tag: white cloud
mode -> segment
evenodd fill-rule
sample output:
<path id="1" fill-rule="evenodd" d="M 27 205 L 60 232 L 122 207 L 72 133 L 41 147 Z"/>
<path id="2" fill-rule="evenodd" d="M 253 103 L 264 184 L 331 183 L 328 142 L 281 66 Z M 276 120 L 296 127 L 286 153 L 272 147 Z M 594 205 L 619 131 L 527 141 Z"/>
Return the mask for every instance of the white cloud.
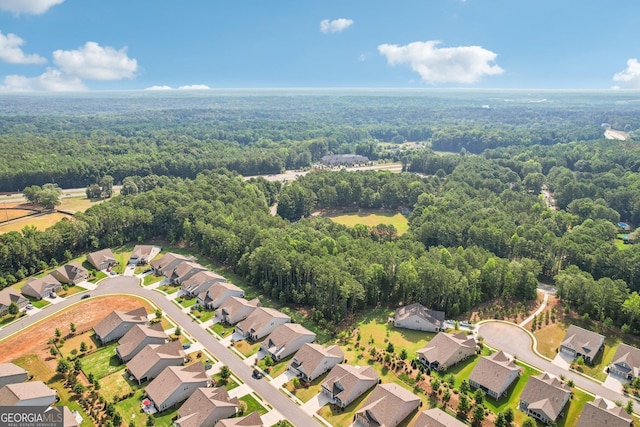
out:
<path id="1" fill-rule="evenodd" d="M 325 33 L 336 33 L 341 32 L 353 25 L 354 21 L 350 19 L 340 18 L 333 20 L 325 19 L 320 22 L 320 28 L 321 32 Z"/>
<path id="2" fill-rule="evenodd" d="M 20 47 L 24 44 L 24 40 L 18 36 L 12 33 L 7 34 L 6 37 L 0 30 L 0 60 L 8 63 L 17 64 L 42 64 L 46 62 L 46 59 L 36 54 L 26 55 Z"/>
<path id="3" fill-rule="evenodd" d="M 85 45 L 76 50 L 65 51 L 63 50 L 57 50 L 53 52 L 53 57 L 55 64 L 59 66 L 64 73 L 73 76 L 83 79 L 98 80 L 117 80 L 125 78 L 134 78 L 137 70 L 137 61 L 128 57 L 125 48 L 117 50 L 111 47 L 103 47 L 94 42 L 86 42 Z"/>
<path id="4" fill-rule="evenodd" d="M 636 58 L 632 58 L 627 61 L 627 68 L 624 70 L 615 74 L 613 77 L 613 81 L 621 84 L 614 87 L 615 88 L 625 88 L 640 89 L 640 64 Z"/>
<path id="5" fill-rule="evenodd" d="M 58 70 L 49 67 L 46 72 L 39 76 L 31 78 L 19 75 L 9 75 L 5 77 L 4 84 L 0 86 L 0 90 L 13 92 L 36 91 L 50 91 L 54 92 L 73 91 L 84 91 L 88 89 L 79 78 L 66 75 Z"/>
<path id="6" fill-rule="evenodd" d="M 415 42 L 401 46 L 393 44 L 383 44 L 378 46 L 379 53 L 386 57 L 389 65 L 409 64 L 413 71 L 417 72 L 424 81 L 432 84 L 445 83 L 474 83 L 484 76 L 501 74 L 505 71 L 500 66 L 493 64 L 498 54 L 478 46 L 463 46 L 447 48 L 437 48 L 441 41 L 433 40 L 424 42 Z"/>
<path id="7" fill-rule="evenodd" d="M 146 88 L 145 90 L 155 91 L 172 90 L 172 87 L 164 85 L 157 85 Z"/>
<path id="8" fill-rule="evenodd" d="M 193 85 L 186 85 L 178 87 L 179 90 L 209 90 L 210 88 L 209 86 L 200 84 L 197 84 Z"/>
<path id="9" fill-rule="evenodd" d="M 64 2 L 64 0 L 0 0 L 0 9 L 10 11 L 16 13 L 20 13 L 41 14 L 45 12 L 51 7 Z"/>

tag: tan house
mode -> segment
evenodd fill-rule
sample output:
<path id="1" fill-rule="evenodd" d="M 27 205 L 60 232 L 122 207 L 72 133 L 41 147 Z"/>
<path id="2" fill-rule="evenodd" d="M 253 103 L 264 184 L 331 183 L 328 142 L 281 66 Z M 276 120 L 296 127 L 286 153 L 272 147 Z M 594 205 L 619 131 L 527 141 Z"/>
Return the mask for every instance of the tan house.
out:
<path id="1" fill-rule="evenodd" d="M 162 275 L 169 278 L 178 264 L 189 261 L 193 261 L 196 259 L 193 257 L 189 257 L 173 253 L 167 253 L 159 259 L 150 261 L 150 266 L 154 272 L 158 275 Z"/>
<path id="2" fill-rule="evenodd" d="M 244 417 L 231 418 L 222 420 L 216 423 L 214 427 L 264 427 L 264 423 L 263 423 L 259 413 L 254 411 L 250 414 Z"/>
<path id="3" fill-rule="evenodd" d="M 57 395 L 56 391 L 50 388 L 43 381 L 30 381 L 6 385 L 0 389 L 0 406 L 51 406 L 57 399 Z"/>
<path id="4" fill-rule="evenodd" d="M 467 427 L 467 424 L 466 424 L 442 410 L 438 408 L 433 408 L 421 412 L 418 418 L 412 427 Z"/>
<path id="5" fill-rule="evenodd" d="M 330 371 L 322 385 L 322 393 L 326 394 L 334 404 L 344 408 L 358 398 L 368 390 L 375 386 L 379 381 L 379 374 L 370 366 L 364 367 L 354 366 L 346 364 L 338 364 Z"/>
<path id="6" fill-rule="evenodd" d="M 257 307 L 263 306 L 257 298 L 249 301 L 242 298 L 234 297 L 229 297 L 215 312 L 217 318 L 221 319 L 221 322 L 230 325 L 235 324 L 247 318 Z"/>
<path id="7" fill-rule="evenodd" d="M 640 349 L 621 343 L 618 347 L 611 363 L 608 368 L 610 374 L 628 381 L 631 381 L 640 376 Z"/>
<path id="8" fill-rule="evenodd" d="M 261 344 L 261 350 L 265 351 L 272 357 L 274 361 L 279 361 L 295 353 L 301 348 L 303 344 L 315 342 L 316 334 L 299 324 L 285 323 L 275 328 Z"/>
<path id="9" fill-rule="evenodd" d="M 440 371 L 444 371 L 454 365 L 476 354 L 477 342 L 473 336 L 467 336 L 464 332 L 460 332 L 454 335 L 442 332 L 440 332 L 422 349 L 417 352 L 418 360 L 430 369 L 434 369 Z"/>
<path id="10" fill-rule="evenodd" d="M 395 427 L 405 420 L 411 413 L 417 410 L 421 405 L 421 399 L 417 396 L 406 389 L 394 383 L 384 383 L 376 386 L 376 387 L 366 400 L 363 407 L 358 410 L 355 415 L 354 427 L 366 426 L 367 427 Z"/>
<path id="11" fill-rule="evenodd" d="M 200 295 L 201 293 L 205 292 L 216 283 L 221 282 L 226 282 L 225 278 L 218 274 L 208 270 L 204 270 L 198 272 L 181 283 L 181 287 L 184 292 L 189 295 L 194 296 Z"/>
<path id="12" fill-rule="evenodd" d="M 146 345 L 153 344 L 164 344 L 169 338 L 164 331 L 160 322 L 148 326 L 139 324 L 134 325 L 119 341 L 119 345 L 116 349 L 116 353 L 123 362 L 127 362 L 142 350 Z"/>
<path id="13" fill-rule="evenodd" d="M 479 388 L 487 394 L 497 400 L 506 395 L 508 387 L 519 377 L 521 370 L 504 352 L 500 351 L 489 356 L 481 357 L 472 371 L 469 377 L 469 385 L 474 388 Z"/>
<path id="14" fill-rule="evenodd" d="M 570 397 L 571 391 L 569 387 L 557 378 L 546 373 L 530 377 L 520 397 L 519 408 L 528 415 L 548 424 L 555 421 L 561 416 L 562 412 Z"/>
<path id="15" fill-rule="evenodd" d="M 248 317 L 236 325 L 236 332 L 241 335 L 243 339 L 259 340 L 270 334 L 277 326 L 290 322 L 291 318 L 277 310 L 271 308 L 261 307 L 257 307 Z"/>
<path id="16" fill-rule="evenodd" d="M 191 261 L 186 261 L 178 264 L 175 268 L 172 273 L 168 278 L 174 284 L 180 285 L 194 275 L 199 272 L 203 271 L 207 271 L 207 268 L 203 266 L 198 263 Z"/>
<path id="17" fill-rule="evenodd" d="M 176 427 L 209 427 L 215 425 L 218 421 L 235 416 L 240 405 L 239 401 L 236 397 L 230 398 L 225 387 L 219 387 L 217 388 L 198 388 L 182 405 L 178 411 L 179 418 L 174 421 L 173 425 Z"/>
<path id="18" fill-rule="evenodd" d="M 72 284 L 74 285 L 86 280 L 89 274 L 87 270 L 78 263 L 69 263 L 58 268 L 52 271 L 51 274 L 54 277 L 61 283 Z"/>
<path id="19" fill-rule="evenodd" d="M 149 263 L 154 257 L 160 253 L 161 249 L 160 247 L 152 245 L 136 245 L 133 250 L 128 262 L 129 264 L 140 265 L 145 265 Z"/>
<path id="20" fill-rule="evenodd" d="M 19 309 L 23 309 L 29 304 L 29 300 L 10 286 L 0 290 L 0 316 L 5 314 L 9 309 L 12 303 L 15 303 Z"/>
<path id="21" fill-rule="evenodd" d="M 423 331 L 434 332 L 438 332 L 444 329 L 445 313 L 441 311 L 436 311 L 425 308 L 424 306 L 418 303 L 414 303 L 400 308 L 396 311 L 393 321 L 395 327 Z"/>
<path id="22" fill-rule="evenodd" d="M 588 330 L 579 327 L 574 325 L 570 325 L 560 346 L 560 351 L 564 354 L 570 355 L 574 358 L 582 357 L 586 363 L 591 364 L 601 349 L 604 343 L 604 336 Z"/>
<path id="23" fill-rule="evenodd" d="M 37 299 L 49 298 L 54 293 L 60 291 L 62 287 L 61 283 L 54 277 L 50 274 L 49 274 L 41 278 L 34 278 L 34 277 L 27 279 L 26 283 L 22 286 L 21 291 L 23 295 Z"/>
<path id="24" fill-rule="evenodd" d="M 114 311 L 108 315 L 94 327 L 96 338 L 104 344 L 122 338 L 135 324 L 143 325 L 147 323 L 147 312 L 143 306 L 128 312 Z"/>
<path id="25" fill-rule="evenodd" d="M 577 423 L 577 427 L 628 427 L 633 426 L 632 417 L 621 407 L 615 405 L 609 406 L 605 400 L 601 398 L 597 398 L 592 402 L 587 402 L 584 407 Z"/>
<path id="26" fill-rule="evenodd" d="M 186 355 L 180 342 L 177 340 L 162 344 L 150 344 L 146 346 L 134 357 L 127 363 L 127 370 L 136 380 L 140 384 L 155 378 L 169 366 L 180 366 L 184 364 Z"/>
<path id="27" fill-rule="evenodd" d="M 12 384 L 24 382 L 28 380 L 28 374 L 26 370 L 12 363 L 2 363 L 0 366 L 0 388 L 8 384 Z"/>
<path id="28" fill-rule="evenodd" d="M 204 366 L 200 363 L 196 362 L 188 366 L 171 366 L 167 367 L 147 386 L 146 391 L 147 396 L 152 400 L 154 405 L 159 412 L 163 411 L 187 399 L 199 388 L 208 387 L 210 380 L 205 371 Z"/>
<path id="29" fill-rule="evenodd" d="M 340 347 L 336 345 L 325 347 L 319 344 L 305 343 L 296 353 L 290 362 L 288 368 L 297 374 L 296 375 L 307 382 L 311 382 L 340 363 L 344 362 L 344 354 Z"/>
<path id="30" fill-rule="evenodd" d="M 118 264 L 117 260 L 111 249 L 107 248 L 102 250 L 91 253 L 87 255 L 87 260 L 95 269 L 100 270 L 104 270 L 108 268 Z"/>
<path id="31" fill-rule="evenodd" d="M 212 284 L 207 291 L 203 292 L 198 295 L 198 304 L 210 310 L 214 310 L 221 306 L 228 298 L 233 297 L 244 298 L 244 291 L 240 288 L 233 284 L 225 282 L 217 282 Z"/>

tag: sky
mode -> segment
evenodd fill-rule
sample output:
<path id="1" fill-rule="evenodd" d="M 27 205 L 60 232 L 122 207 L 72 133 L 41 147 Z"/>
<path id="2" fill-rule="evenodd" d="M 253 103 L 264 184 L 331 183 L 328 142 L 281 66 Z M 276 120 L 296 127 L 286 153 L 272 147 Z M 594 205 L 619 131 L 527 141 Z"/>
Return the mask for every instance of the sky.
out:
<path id="1" fill-rule="evenodd" d="M 269 0 L 0 0 L 0 93 L 32 91 L 177 90 L 229 88 L 420 88 L 574 89 L 640 89 L 640 2 L 636 0 L 535 0 Z"/>

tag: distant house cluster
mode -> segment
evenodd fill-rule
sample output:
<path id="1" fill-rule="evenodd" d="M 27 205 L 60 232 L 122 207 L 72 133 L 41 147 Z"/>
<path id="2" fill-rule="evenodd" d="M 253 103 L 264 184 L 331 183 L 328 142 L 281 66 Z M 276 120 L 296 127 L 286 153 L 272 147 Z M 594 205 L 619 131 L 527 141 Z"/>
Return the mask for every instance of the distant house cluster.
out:
<path id="1" fill-rule="evenodd" d="M 357 164 L 362 164 L 367 163 L 370 161 L 368 157 L 359 155 L 351 154 L 334 154 L 323 156 L 320 160 L 320 164 L 327 166 L 347 166 Z"/>

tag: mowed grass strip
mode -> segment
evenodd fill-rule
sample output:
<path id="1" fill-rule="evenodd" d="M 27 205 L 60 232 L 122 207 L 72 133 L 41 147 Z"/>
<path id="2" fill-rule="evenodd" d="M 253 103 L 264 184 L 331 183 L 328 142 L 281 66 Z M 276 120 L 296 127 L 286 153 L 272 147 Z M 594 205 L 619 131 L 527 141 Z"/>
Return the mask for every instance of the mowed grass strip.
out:
<path id="1" fill-rule="evenodd" d="M 12 231 L 20 232 L 25 226 L 33 226 L 42 231 L 58 222 L 59 221 L 64 218 L 72 220 L 72 216 L 56 212 L 42 215 L 34 216 L 18 220 L 9 224 L 0 225 L 0 234 Z"/>
<path id="2" fill-rule="evenodd" d="M 372 210 L 372 211 L 367 210 L 356 213 L 344 214 L 333 214 L 327 215 L 331 220 L 337 223 L 352 227 L 358 224 L 362 224 L 368 226 L 375 226 L 381 224 L 393 225 L 396 228 L 398 235 L 402 235 L 408 231 L 409 226 L 407 218 L 399 212 L 388 212 Z"/>

